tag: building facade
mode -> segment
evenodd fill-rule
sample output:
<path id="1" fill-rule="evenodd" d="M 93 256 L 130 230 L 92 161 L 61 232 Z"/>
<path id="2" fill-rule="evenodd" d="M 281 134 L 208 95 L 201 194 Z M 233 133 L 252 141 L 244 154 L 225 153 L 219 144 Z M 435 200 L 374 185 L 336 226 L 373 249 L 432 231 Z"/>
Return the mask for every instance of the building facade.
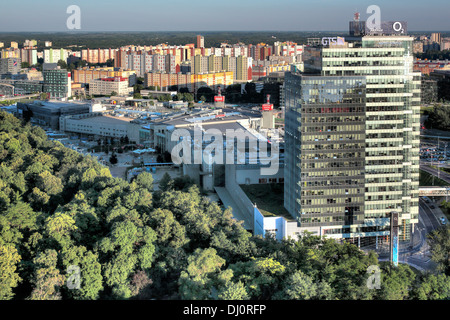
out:
<path id="1" fill-rule="evenodd" d="M 81 50 L 81 60 L 85 60 L 89 63 L 105 63 L 110 59 L 114 60 L 117 49 L 90 49 L 89 48 Z"/>
<path id="2" fill-rule="evenodd" d="M 128 78 L 120 77 L 110 77 L 112 78 L 91 79 L 89 83 L 89 95 L 110 95 L 114 93 L 119 96 L 128 95 L 133 92 L 133 87 L 129 87 L 128 82 Z"/>
<path id="3" fill-rule="evenodd" d="M 91 105 L 83 103 L 67 103 L 56 101 L 41 101 L 37 100 L 31 103 L 22 103 L 18 102 L 17 106 L 19 113 L 23 115 L 24 113 L 28 112 L 31 116 L 32 121 L 38 124 L 43 126 L 47 126 L 55 130 L 59 130 L 60 117 L 72 115 L 89 113 Z"/>
<path id="4" fill-rule="evenodd" d="M 133 123 L 131 118 L 119 117 L 114 117 L 95 112 L 73 115 L 64 116 L 59 118 L 59 129 L 65 132 L 76 133 L 86 137 L 90 136 L 95 138 L 104 137 L 117 138 L 128 137 L 131 141 L 138 142 L 139 138 L 139 131 L 140 125 Z"/>
<path id="5" fill-rule="evenodd" d="M 197 35 L 197 48 L 204 48 L 204 37 L 200 35 Z"/>
<path id="6" fill-rule="evenodd" d="M 64 69 L 60 69 L 54 65 L 49 65 L 47 68 L 44 62 L 43 73 L 43 92 L 47 93 L 50 98 L 66 98 L 72 96 L 71 87 L 71 73 Z"/>
<path id="7" fill-rule="evenodd" d="M 91 80 L 95 79 L 117 77 L 124 77 L 128 78 L 129 86 L 135 85 L 136 81 L 136 72 L 133 70 L 125 70 L 118 68 L 109 67 L 103 68 L 88 68 L 84 67 L 86 68 L 75 69 L 72 73 L 74 83 L 89 84 Z"/>
<path id="8" fill-rule="evenodd" d="M 233 72 L 215 72 L 217 73 L 196 74 L 168 73 L 145 73 L 145 86 L 148 87 L 152 86 L 154 87 L 158 87 L 162 90 L 172 90 L 172 88 L 177 87 L 177 91 L 182 88 L 187 88 L 189 92 L 196 92 L 198 88 L 207 86 L 216 91 L 219 87 L 224 88 L 233 84 Z"/>
<path id="9" fill-rule="evenodd" d="M 341 239 L 346 238 L 361 245 L 377 244 L 387 240 L 389 235 L 389 216 L 394 210 L 400 214 L 400 240 L 410 240 L 414 224 L 418 222 L 419 149 L 420 119 L 420 73 L 413 72 L 412 37 L 399 36 L 371 36 L 355 37 L 340 45 L 327 45 L 306 47 L 304 53 L 305 73 L 287 72 L 284 85 L 285 95 L 285 207 L 297 221 L 301 229 L 310 231 L 318 235 Z"/>
<path id="10" fill-rule="evenodd" d="M 18 74 L 21 68 L 21 59 L 19 58 L 0 58 L 0 74 Z"/>
<path id="11" fill-rule="evenodd" d="M 49 49 L 44 49 L 43 51 L 43 55 L 44 63 L 56 63 L 60 60 L 63 60 L 65 63 L 70 54 L 70 51 L 65 49 L 55 49 L 51 48 Z"/>

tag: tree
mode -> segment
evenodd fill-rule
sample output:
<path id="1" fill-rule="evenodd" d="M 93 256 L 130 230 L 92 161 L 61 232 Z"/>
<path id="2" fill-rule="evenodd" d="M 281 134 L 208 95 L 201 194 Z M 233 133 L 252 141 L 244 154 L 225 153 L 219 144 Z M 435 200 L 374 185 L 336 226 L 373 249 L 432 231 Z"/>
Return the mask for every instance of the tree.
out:
<path id="1" fill-rule="evenodd" d="M 114 152 L 109 159 L 110 163 L 113 164 L 113 165 L 118 163 L 118 159 L 116 154 Z"/>
<path id="2" fill-rule="evenodd" d="M 230 266 L 230 268 L 233 272 L 233 280 L 242 281 L 251 299 L 268 299 L 278 292 L 287 268 L 279 262 L 272 258 L 254 258 L 250 261 L 246 262 L 238 262 Z"/>
<path id="3" fill-rule="evenodd" d="M 169 190 L 173 188 L 173 183 L 174 183 L 171 177 L 168 173 L 169 172 L 165 172 L 159 183 L 159 189 L 163 191 L 165 191 Z"/>
<path id="4" fill-rule="evenodd" d="M 137 261 L 137 257 L 134 255 L 130 255 L 125 252 L 121 250 L 113 257 L 112 261 L 106 262 L 104 275 L 106 280 L 106 284 L 112 288 L 113 294 L 116 297 L 120 299 L 127 299 L 131 297 L 132 293 L 129 286 L 129 278 L 133 271 L 136 265 Z"/>
<path id="5" fill-rule="evenodd" d="M 29 204 L 22 201 L 17 201 L 16 203 L 8 207 L 3 213 L 5 219 L 10 227 L 19 229 L 20 230 L 34 230 L 36 227 L 36 221 L 39 213 L 34 212 Z"/>
<path id="6" fill-rule="evenodd" d="M 233 218 L 231 209 L 224 209 L 201 194 L 197 185 L 188 177 L 171 178 L 168 173 L 160 183 L 161 190 L 153 191 L 154 181 L 150 173 L 143 173 L 131 182 L 111 176 L 111 172 L 89 156 L 83 156 L 55 141 L 49 141 L 42 129 L 22 122 L 10 114 L 0 111 L 0 299 L 150 299 L 316 299 L 358 300 L 363 299 L 447 299 L 449 295 L 449 276 L 442 273 L 416 275 L 408 266 L 400 265 L 396 268 L 379 262 L 374 252 L 365 253 L 352 243 L 342 243 L 305 233 L 298 240 L 288 239 L 279 241 L 271 237 L 254 237 Z M 448 270 L 448 227 L 443 227 L 429 237 L 430 249 L 442 272 Z M 368 267 L 381 264 L 381 290 L 372 290 L 367 287 Z M 66 277 L 69 285 L 71 266 L 79 266 L 81 274 L 80 290 L 72 290 L 64 284 Z"/>
<path id="7" fill-rule="evenodd" d="M 187 102 L 191 102 L 194 101 L 194 97 L 191 93 L 187 92 L 183 94 L 183 100 Z"/>
<path id="8" fill-rule="evenodd" d="M 63 60 L 59 60 L 57 63 L 58 66 L 62 69 L 66 69 L 68 68 L 67 63 Z"/>
<path id="9" fill-rule="evenodd" d="M 196 249 L 192 255 L 188 257 L 188 265 L 185 271 L 182 271 L 179 282 L 180 287 L 179 292 L 181 299 L 193 300 L 203 300 L 213 298 L 213 287 L 219 276 L 219 272 L 221 268 L 225 263 L 225 260 L 216 254 L 216 250 L 211 248 L 206 249 Z"/>
<path id="10" fill-rule="evenodd" d="M 383 300 L 401 300 L 408 299 L 410 290 L 412 289 L 412 286 L 416 276 L 409 266 L 400 264 L 395 268 L 391 268 L 387 263 L 382 267 L 381 278 L 381 288 L 376 292 L 378 299 Z"/>
<path id="11" fill-rule="evenodd" d="M 113 296 L 117 298 L 124 299 L 130 298 L 132 294 L 130 287 L 131 276 L 136 269 L 147 271 L 149 270 L 154 260 L 156 234 L 149 226 L 138 226 L 143 222 L 138 220 L 130 221 L 128 217 L 124 217 L 126 220 L 114 222 L 109 236 L 102 239 L 99 246 L 100 250 L 104 255 L 108 262 L 106 263 L 104 275 L 106 279 L 106 283 L 112 290 Z"/>
<path id="12" fill-rule="evenodd" d="M 450 299 L 450 277 L 443 274 L 428 274 L 422 276 L 416 288 L 414 288 L 414 298 L 421 300 L 446 300 Z"/>
<path id="13" fill-rule="evenodd" d="M 240 281 L 236 282 L 230 281 L 226 283 L 226 284 L 220 293 L 219 292 L 218 298 L 221 300 L 247 300 L 249 299 L 248 294 L 243 283 Z"/>
<path id="14" fill-rule="evenodd" d="M 197 91 L 197 97 L 202 97 L 198 100 L 200 100 L 204 102 L 208 102 L 213 100 L 214 94 L 213 90 L 209 87 L 200 87 Z"/>
<path id="15" fill-rule="evenodd" d="M 425 124 L 426 128 L 431 128 L 443 130 L 448 131 L 450 130 L 450 113 L 447 107 L 443 106 L 435 106 L 432 111 L 429 111 L 429 115 L 427 120 L 426 120 L 424 124 Z"/>
<path id="16" fill-rule="evenodd" d="M 151 286 L 153 282 L 148 276 L 147 273 L 141 270 L 136 271 L 131 277 L 130 291 L 133 299 L 143 300 L 147 300 L 151 298 L 152 296 L 152 290 Z"/>
<path id="17" fill-rule="evenodd" d="M 36 258 L 33 259 L 35 269 L 33 281 L 33 289 L 30 298 L 32 300 L 60 300 L 61 298 L 60 288 L 64 283 L 65 278 L 56 267 L 57 263 L 57 251 L 48 249 L 43 252 L 39 253 Z"/>
<path id="18" fill-rule="evenodd" d="M 42 191 L 43 191 L 49 195 L 56 195 L 62 192 L 63 188 L 62 182 L 61 179 L 53 175 L 47 170 L 39 174 L 36 183 L 41 186 L 42 186 Z"/>
<path id="19" fill-rule="evenodd" d="M 143 85 L 139 83 L 138 83 L 133 86 L 134 92 L 135 93 L 141 93 L 139 92 L 143 89 Z"/>
<path id="20" fill-rule="evenodd" d="M 259 94 L 256 90 L 256 84 L 252 82 L 248 82 L 250 83 L 246 83 L 245 87 L 245 91 L 243 95 L 242 96 L 242 100 L 245 102 L 252 102 L 261 101 L 262 103 L 262 96 L 261 91 Z"/>
<path id="21" fill-rule="evenodd" d="M 99 292 L 103 289 L 101 268 L 101 264 L 99 263 L 97 254 L 87 250 L 82 246 L 71 246 L 63 249 L 61 254 L 62 258 L 62 263 L 66 270 L 71 266 L 79 267 L 80 273 L 80 287 L 76 289 L 71 289 L 65 290 L 66 295 L 72 299 L 81 300 L 96 300 L 99 296 Z"/>
<path id="22" fill-rule="evenodd" d="M 106 63 L 108 67 L 113 67 L 114 65 L 114 59 L 111 58 L 107 60 Z"/>
<path id="23" fill-rule="evenodd" d="M 75 70 L 76 69 L 77 69 L 76 65 L 74 63 L 70 63 L 68 66 L 68 70 L 71 71 Z M 80 96 L 76 95 L 77 98 Z"/>
<path id="24" fill-rule="evenodd" d="M 73 218 L 65 213 L 58 212 L 53 215 L 47 218 L 45 222 L 45 231 L 47 236 L 49 240 L 55 241 L 63 248 L 71 244 L 72 240 L 72 235 L 74 231 L 78 229 Z"/>
<path id="25" fill-rule="evenodd" d="M 20 261 L 21 257 L 18 253 L 16 248 L 12 245 L 8 244 L 4 245 L 0 244 L 0 300 L 6 300 L 11 299 L 15 296 L 12 291 L 18 284 L 21 279 L 16 271 L 17 265 Z"/>
<path id="26" fill-rule="evenodd" d="M 448 276 L 450 275 L 450 225 L 447 225 L 438 229 L 427 235 L 428 238 L 427 241 L 430 247 L 431 255 L 432 260 L 437 263 L 437 268 Z"/>
<path id="27" fill-rule="evenodd" d="M 285 290 L 285 294 L 288 299 L 303 300 L 308 300 L 314 298 L 317 294 L 317 286 L 312 277 L 305 274 L 299 270 L 290 276 L 288 280 L 288 284 Z"/>
<path id="28" fill-rule="evenodd" d="M 155 230 L 157 237 L 157 241 L 160 247 L 164 247 L 168 246 L 176 248 L 181 248 L 190 241 L 186 236 L 186 231 L 185 227 L 178 222 L 172 212 L 166 209 L 157 208 L 151 212 L 149 216 L 150 220 L 150 226 Z"/>
<path id="29" fill-rule="evenodd" d="M 135 181 L 137 185 L 150 191 L 153 189 L 153 177 L 151 174 L 151 173 L 145 171 L 143 172 L 142 172 L 136 177 L 134 181 Z"/>

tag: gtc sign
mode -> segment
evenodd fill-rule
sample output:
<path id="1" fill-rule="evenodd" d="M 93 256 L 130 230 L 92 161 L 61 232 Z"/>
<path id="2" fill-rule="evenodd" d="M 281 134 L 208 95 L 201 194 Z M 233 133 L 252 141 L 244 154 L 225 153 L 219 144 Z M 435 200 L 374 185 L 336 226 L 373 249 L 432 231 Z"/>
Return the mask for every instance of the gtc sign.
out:
<path id="1" fill-rule="evenodd" d="M 330 45 L 328 46 L 337 45 L 344 45 L 345 41 L 345 38 L 341 37 L 323 37 L 322 40 L 322 45 L 325 46 Z"/>

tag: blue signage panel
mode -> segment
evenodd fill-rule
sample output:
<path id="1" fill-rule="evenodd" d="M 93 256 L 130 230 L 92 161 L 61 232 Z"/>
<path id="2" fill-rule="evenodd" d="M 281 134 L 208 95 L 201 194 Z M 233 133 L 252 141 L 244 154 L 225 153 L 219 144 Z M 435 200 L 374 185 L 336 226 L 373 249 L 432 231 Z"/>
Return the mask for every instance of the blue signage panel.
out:
<path id="1" fill-rule="evenodd" d="M 395 267 L 399 266 L 398 265 L 398 237 L 396 234 L 393 238 L 392 258 L 392 262 Z"/>

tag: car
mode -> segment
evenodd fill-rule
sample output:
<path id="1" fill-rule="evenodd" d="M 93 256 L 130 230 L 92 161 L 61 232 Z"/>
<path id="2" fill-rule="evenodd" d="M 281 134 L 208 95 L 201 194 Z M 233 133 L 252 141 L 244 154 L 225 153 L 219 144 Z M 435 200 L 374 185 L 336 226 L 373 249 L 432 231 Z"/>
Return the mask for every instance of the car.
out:
<path id="1" fill-rule="evenodd" d="M 445 225 L 446 223 L 446 221 L 444 217 L 440 217 L 440 220 L 441 224 Z"/>
<path id="2" fill-rule="evenodd" d="M 430 205 L 431 210 L 432 209 L 435 209 L 435 206 L 434 205 Z"/>

